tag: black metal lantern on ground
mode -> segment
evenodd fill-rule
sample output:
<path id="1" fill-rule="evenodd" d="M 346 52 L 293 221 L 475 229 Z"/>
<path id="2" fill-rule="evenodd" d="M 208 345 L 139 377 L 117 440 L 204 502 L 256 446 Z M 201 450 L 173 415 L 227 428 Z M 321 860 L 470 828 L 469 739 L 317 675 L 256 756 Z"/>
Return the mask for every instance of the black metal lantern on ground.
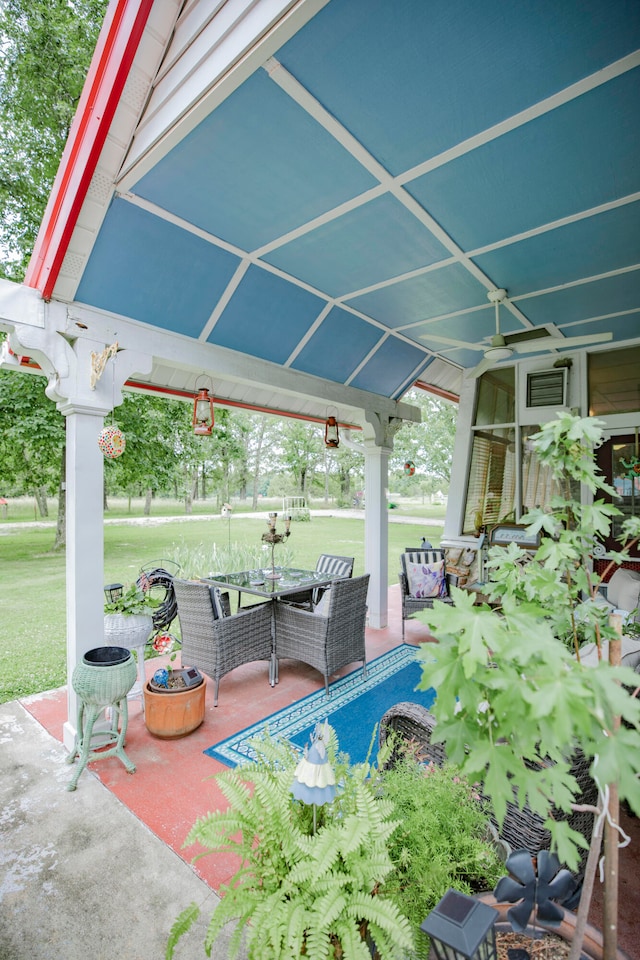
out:
<path id="1" fill-rule="evenodd" d="M 103 588 L 107 602 L 114 602 L 122 596 L 124 588 L 123 584 L 119 583 L 112 583 L 114 584 L 107 585 Z"/>
<path id="2" fill-rule="evenodd" d="M 449 889 L 421 925 L 421 929 L 430 937 L 433 954 L 437 960 L 497 960 L 495 925 L 499 915 L 497 910 L 465 894 Z"/>

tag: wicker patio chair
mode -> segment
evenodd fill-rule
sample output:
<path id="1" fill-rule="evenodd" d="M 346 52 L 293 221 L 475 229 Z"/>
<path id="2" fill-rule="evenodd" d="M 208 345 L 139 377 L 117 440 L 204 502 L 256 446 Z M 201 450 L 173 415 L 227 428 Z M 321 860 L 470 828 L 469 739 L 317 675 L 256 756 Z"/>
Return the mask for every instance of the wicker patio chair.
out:
<path id="1" fill-rule="evenodd" d="M 410 702 L 400 702 L 391 707 L 382 717 L 379 728 L 379 744 L 384 744 L 388 736 L 394 731 L 402 740 L 414 744 L 421 759 L 442 766 L 446 759 L 445 745 L 441 742 L 435 743 L 431 740 L 436 721 L 434 717 L 424 706 Z M 522 810 L 515 802 L 507 804 L 507 812 L 501 828 L 494 822 L 500 837 L 512 849 L 526 849 L 533 855 L 542 850 L 549 849 L 551 838 L 549 832 L 543 826 L 543 818 L 531 810 L 527 803 Z M 576 802 L 593 806 L 597 805 L 598 795 L 597 786 L 589 774 L 590 762 L 578 749 L 574 756 L 571 772 L 578 782 L 581 792 Z M 552 813 L 555 819 L 566 820 L 570 827 L 582 834 L 586 842 L 590 842 L 593 825 L 593 813 L 574 811 L 568 814 L 559 810 Z M 584 849 L 581 853 L 581 860 L 577 871 L 574 875 L 575 886 L 569 897 L 573 899 L 582 882 L 588 851 Z M 396 751 L 388 762 L 392 764 L 397 757 Z M 484 797 L 490 804 L 490 797 Z"/>
<path id="2" fill-rule="evenodd" d="M 439 548 L 415 549 L 407 548 L 400 556 L 401 568 L 399 572 L 399 578 L 402 606 L 402 635 L 403 641 L 405 636 L 405 620 L 422 610 L 433 607 L 434 600 L 439 599 L 451 604 L 451 600 L 448 594 L 448 587 L 446 577 L 444 582 L 447 593 L 439 597 L 416 597 L 412 595 L 410 581 L 407 564 L 433 564 L 445 560 L 444 550 Z"/>
<path id="3" fill-rule="evenodd" d="M 232 615 L 218 615 L 229 611 L 228 598 L 222 597 L 221 609 L 214 609 L 209 585 L 205 583 L 175 579 L 174 586 L 182 638 L 182 664 L 197 667 L 214 681 L 214 707 L 218 702 L 219 681 L 222 677 L 240 665 L 259 660 L 269 661 L 269 681 L 273 684 L 272 604 L 259 604 L 244 609 Z"/>
<path id="4" fill-rule="evenodd" d="M 355 557 L 349 557 L 325 554 L 321 554 L 317 561 L 315 568 L 317 572 L 335 574 L 340 578 L 352 578 Z M 330 586 L 312 588 L 306 592 L 280 596 L 279 601 L 290 603 L 313 610 L 318 604 Z"/>
<path id="5" fill-rule="evenodd" d="M 367 605 L 366 601 L 369 578 L 368 574 L 356 578 L 336 581 L 332 585 L 320 607 L 313 612 L 301 609 L 289 603 L 275 602 L 275 680 L 278 680 L 278 663 L 280 659 L 292 659 L 304 662 L 318 669 L 323 674 L 327 698 L 329 694 L 329 677 L 342 667 L 352 662 L 363 661 L 363 674 L 366 678 L 365 630 Z"/>

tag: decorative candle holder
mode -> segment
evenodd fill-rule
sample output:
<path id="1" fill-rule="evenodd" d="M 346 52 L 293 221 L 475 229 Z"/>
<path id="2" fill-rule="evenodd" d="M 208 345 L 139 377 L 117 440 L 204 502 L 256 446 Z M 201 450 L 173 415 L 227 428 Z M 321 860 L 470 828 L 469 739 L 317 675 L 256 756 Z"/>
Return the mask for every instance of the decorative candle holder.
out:
<path id="1" fill-rule="evenodd" d="M 267 533 L 263 533 L 262 538 L 262 542 L 267 543 L 271 545 L 271 572 L 265 574 L 265 579 L 276 580 L 282 576 L 281 572 L 276 572 L 275 568 L 274 553 L 275 545 L 284 542 L 290 535 L 291 516 L 287 514 L 284 516 L 285 530 L 282 534 L 276 531 L 276 525 L 278 514 L 275 512 L 269 512 L 267 523 L 269 529 Z"/>

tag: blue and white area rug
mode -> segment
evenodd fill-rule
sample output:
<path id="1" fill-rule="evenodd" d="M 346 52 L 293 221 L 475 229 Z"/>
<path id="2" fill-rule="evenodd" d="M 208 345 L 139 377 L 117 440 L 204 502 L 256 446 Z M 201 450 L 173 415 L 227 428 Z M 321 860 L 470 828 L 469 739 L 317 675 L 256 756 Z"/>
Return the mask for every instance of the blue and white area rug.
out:
<path id="1" fill-rule="evenodd" d="M 348 753 L 353 764 L 366 761 L 374 729 L 386 711 L 397 702 L 412 701 L 429 708 L 435 698 L 435 690 L 416 690 L 421 679 L 423 662 L 416 659 L 417 647 L 404 643 L 367 664 L 367 678 L 363 680 L 361 667 L 330 684 L 330 698 L 326 699 L 324 687 L 300 700 L 205 750 L 204 753 L 232 767 L 256 757 L 248 742 L 268 729 L 271 735 L 287 738 L 302 750 L 309 740 L 316 723 L 327 720 L 336 731 L 341 751 Z M 373 752 L 377 751 L 377 735 Z"/>

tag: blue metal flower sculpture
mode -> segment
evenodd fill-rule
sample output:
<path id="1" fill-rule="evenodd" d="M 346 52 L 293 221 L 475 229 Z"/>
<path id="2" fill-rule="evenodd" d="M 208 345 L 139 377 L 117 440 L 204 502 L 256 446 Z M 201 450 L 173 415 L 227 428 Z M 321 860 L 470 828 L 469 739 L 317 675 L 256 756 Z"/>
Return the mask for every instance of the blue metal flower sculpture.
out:
<path id="1" fill-rule="evenodd" d="M 327 745 L 330 734 L 330 729 L 328 724 L 325 720 L 324 724 L 317 724 L 312 736 L 310 745 L 305 747 L 304 756 L 297 765 L 291 790 L 295 798 L 305 803 L 320 806 L 333 800 L 336 794 L 335 774 L 329 762 L 327 754 Z"/>
<path id="2" fill-rule="evenodd" d="M 540 851 L 537 855 L 537 874 L 532 855 L 523 849 L 512 852 L 505 863 L 510 875 L 500 879 L 494 891 L 496 901 L 516 903 L 514 907 L 510 908 L 507 915 L 514 931 L 521 933 L 525 930 L 530 919 L 533 909 L 537 907 L 537 919 L 544 923 L 552 926 L 559 925 L 564 915 L 562 908 L 551 901 L 565 897 L 573 885 L 573 877 L 567 869 L 560 869 L 560 864 L 556 856 L 548 851 Z"/>

